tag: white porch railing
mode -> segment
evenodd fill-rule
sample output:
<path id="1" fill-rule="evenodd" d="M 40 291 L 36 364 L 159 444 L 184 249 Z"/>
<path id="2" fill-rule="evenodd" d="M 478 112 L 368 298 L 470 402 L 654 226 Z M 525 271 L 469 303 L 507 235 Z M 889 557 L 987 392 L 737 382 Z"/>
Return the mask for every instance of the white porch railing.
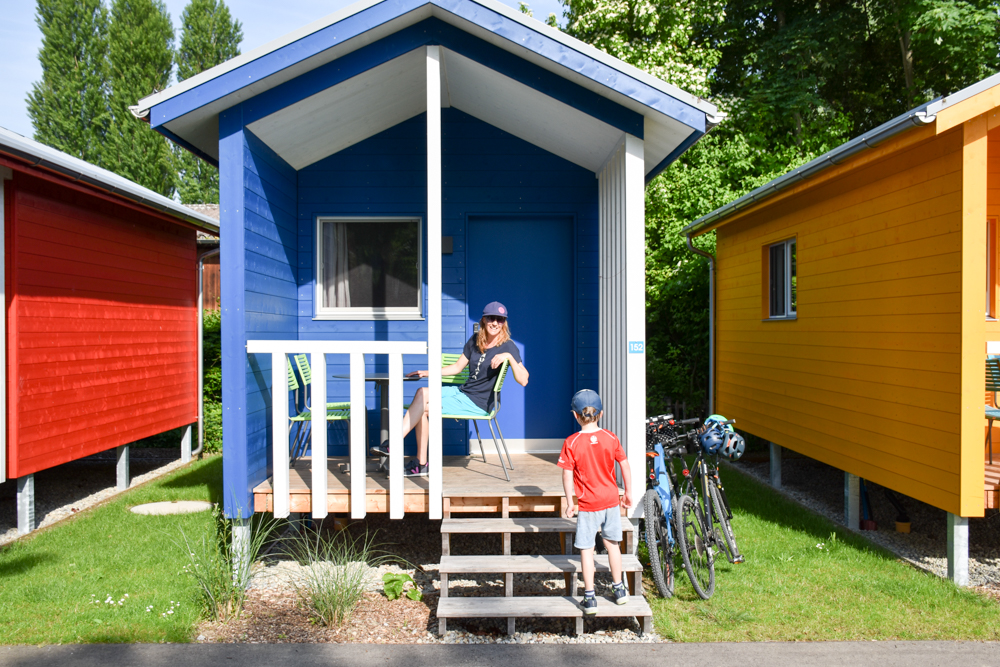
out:
<path id="1" fill-rule="evenodd" d="M 365 441 L 365 428 L 361 424 L 365 414 L 365 354 L 389 355 L 389 413 L 390 473 L 389 506 L 391 519 L 400 519 L 404 517 L 402 416 L 403 412 L 403 371 L 402 354 L 427 355 L 427 343 L 418 341 L 336 341 L 248 340 L 247 347 L 248 354 L 270 354 L 272 373 L 272 433 L 273 473 L 272 477 L 273 515 L 282 519 L 290 514 L 290 470 L 288 392 L 286 359 L 289 354 L 310 354 L 312 359 L 311 468 L 311 514 L 314 519 L 327 517 L 328 490 L 327 429 L 325 406 L 327 402 L 327 371 L 326 354 L 348 354 L 350 359 L 350 396 L 352 420 L 350 431 L 351 517 L 357 520 L 366 516 L 367 447 Z M 442 475 L 440 466 L 430 468 L 431 490 L 430 507 L 441 506 L 441 483 L 434 484 L 433 477 Z M 430 448 L 441 448 L 441 442 L 431 442 Z"/>

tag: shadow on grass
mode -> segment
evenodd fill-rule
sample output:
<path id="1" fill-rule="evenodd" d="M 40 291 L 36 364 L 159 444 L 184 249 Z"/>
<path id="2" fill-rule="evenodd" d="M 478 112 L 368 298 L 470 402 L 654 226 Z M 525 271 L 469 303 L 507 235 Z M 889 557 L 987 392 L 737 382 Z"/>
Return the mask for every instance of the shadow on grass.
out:
<path id="1" fill-rule="evenodd" d="M 218 504 L 223 502 L 222 483 L 222 456 L 214 458 L 201 467 L 187 471 L 162 483 L 162 488 L 176 490 L 180 489 L 207 488 L 210 502 Z"/>
<path id="2" fill-rule="evenodd" d="M 48 564 L 59 560 L 56 556 L 46 552 L 31 554 L 16 555 L 10 552 L 14 551 L 10 549 L 0 550 L 0 579 L 7 578 L 11 578 L 24 575 L 36 567 Z"/>
<path id="3" fill-rule="evenodd" d="M 836 533 L 839 542 L 860 550 L 866 550 L 883 560 L 896 561 L 896 557 L 891 552 L 821 515 L 781 495 L 773 489 L 733 466 L 728 465 L 723 468 L 727 498 L 734 513 L 752 516 L 787 529 L 814 536 L 820 543 L 826 541 L 832 533 Z"/>

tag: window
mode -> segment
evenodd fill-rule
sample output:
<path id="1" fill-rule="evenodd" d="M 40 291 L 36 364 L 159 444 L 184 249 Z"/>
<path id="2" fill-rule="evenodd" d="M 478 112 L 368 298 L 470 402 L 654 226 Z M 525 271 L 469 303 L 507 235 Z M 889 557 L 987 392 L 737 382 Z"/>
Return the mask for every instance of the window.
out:
<path id="1" fill-rule="evenodd" d="M 997 222 L 995 218 L 989 218 L 987 222 L 986 247 L 986 301 L 985 314 L 987 319 L 997 319 L 996 285 L 997 281 Z"/>
<path id="2" fill-rule="evenodd" d="M 318 218 L 317 225 L 316 318 L 321 319 L 415 319 L 421 317 L 422 295 L 421 252 L 421 220 L 413 218 Z"/>
<path id="3" fill-rule="evenodd" d="M 796 238 L 767 246 L 765 255 L 767 276 L 766 319 L 794 319 L 797 315 L 797 275 Z"/>

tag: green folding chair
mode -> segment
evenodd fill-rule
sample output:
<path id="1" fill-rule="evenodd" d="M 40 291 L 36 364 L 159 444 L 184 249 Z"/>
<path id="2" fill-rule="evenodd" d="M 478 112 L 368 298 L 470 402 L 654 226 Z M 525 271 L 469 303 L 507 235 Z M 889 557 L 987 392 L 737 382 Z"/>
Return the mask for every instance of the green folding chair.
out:
<path id="1" fill-rule="evenodd" d="M 305 407 L 311 410 L 311 394 L 312 374 L 311 367 L 306 354 L 294 355 L 294 359 L 300 375 L 301 375 L 304 387 Z M 343 409 L 350 409 L 351 406 L 349 401 L 345 402 L 327 402 L 326 408 L 338 410 Z"/>
<path id="2" fill-rule="evenodd" d="M 992 356 L 986 357 L 986 391 L 993 393 L 993 400 L 994 406 L 997 404 L 996 394 L 1000 389 L 1000 357 Z M 986 441 L 986 446 L 989 452 L 989 462 L 992 466 L 992 424 L 994 420 L 1000 419 L 1000 408 L 985 405 L 985 415 L 988 420 L 988 425 Z"/>
<path id="3" fill-rule="evenodd" d="M 309 384 L 304 382 L 305 388 L 300 385 L 291 365 L 286 356 L 288 388 L 294 393 L 295 408 L 296 414 L 289 417 L 290 429 L 294 425 L 298 427 L 290 449 L 290 457 L 293 462 L 305 453 L 307 441 L 305 424 L 311 422 L 311 409 L 308 404 L 308 394 L 306 390 Z M 350 403 L 344 403 L 328 404 L 326 417 L 326 421 L 351 421 Z M 299 389 L 303 389 L 303 410 L 299 408 Z"/>
<path id="4" fill-rule="evenodd" d="M 513 466 L 503 436 L 496 418 L 501 403 L 500 399 L 502 386 L 509 367 L 509 362 L 505 361 L 501 367 L 493 389 L 493 399 L 492 408 L 489 413 L 483 411 L 482 415 L 475 416 L 442 414 L 442 418 L 448 418 L 459 420 L 472 421 L 474 426 L 484 462 L 486 461 L 485 453 L 477 421 L 486 421 L 490 429 L 502 468 L 507 481 L 511 481 L 506 467 L 513 471 Z M 463 372 L 455 376 L 442 376 L 442 384 L 464 384 L 468 377 L 468 366 Z M 448 355 L 442 354 L 442 365 L 449 365 L 458 359 L 460 355 Z M 505 466 L 499 443 L 503 444 L 503 450 L 507 457 L 508 466 Z M 497 433 L 500 437 L 500 442 L 497 441 Z M 496 432 L 492 431 L 495 424 Z"/>

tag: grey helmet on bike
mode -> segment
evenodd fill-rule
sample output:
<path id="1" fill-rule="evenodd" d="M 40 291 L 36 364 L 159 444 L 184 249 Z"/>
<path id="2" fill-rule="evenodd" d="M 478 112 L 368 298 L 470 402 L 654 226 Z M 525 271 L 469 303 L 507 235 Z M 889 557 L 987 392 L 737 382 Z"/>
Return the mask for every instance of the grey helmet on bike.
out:
<path id="1" fill-rule="evenodd" d="M 723 444 L 725 434 L 722 428 L 717 426 L 709 426 L 699 437 L 699 444 L 708 455 L 715 455 Z"/>
<path id="2" fill-rule="evenodd" d="M 732 461 L 735 461 L 742 457 L 745 450 L 745 442 L 743 437 L 737 433 L 732 432 L 725 434 L 723 443 L 719 451 L 721 455 Z"/>

